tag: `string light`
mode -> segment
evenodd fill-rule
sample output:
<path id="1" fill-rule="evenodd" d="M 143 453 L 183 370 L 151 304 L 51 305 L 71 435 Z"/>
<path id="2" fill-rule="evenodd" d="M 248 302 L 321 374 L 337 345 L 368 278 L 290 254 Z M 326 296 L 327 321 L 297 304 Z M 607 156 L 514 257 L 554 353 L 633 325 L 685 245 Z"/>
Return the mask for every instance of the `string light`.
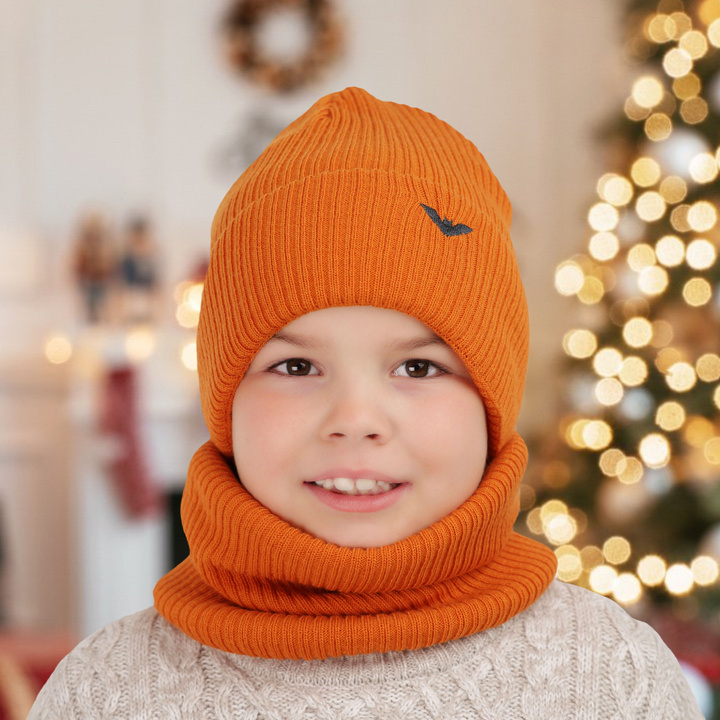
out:
<path id="1" fill-rule="evenodd" d="M 638 196 L 635 206 L 635 210 L 639 218 L 646 222 L 652 222 L 661 218 L 664 214 L 666 210 L 666 204 L 664 198 L 659 192 L 651 191 L 647 191 Z"/>
<path id="2" fill-rule="evenodd" d="M 687 444 L 700 450 L 703 450 L 705 445 L 715 434 L 715 428 L 712 422 L 705 417 L 697 416 L 692 416 L 687 423 L 683 435 L 684 439 Z"/>
<path id="3" fill-rule="evenodd" d="M 603 452 L 599 459 L 599 466 L 604 475 L 611 477 L 615 477 L 624 471 L 627 466 L 627 460 L 625 454 L 620 450 L 616 448 L 612 448 Z"/>
<path id="4" fill-rule="evenodd" d="M 605 541 L 602 548 L 603 555 L 606 561 L 613 565 L 619 565 L 627 561 L 631 554 L 631 545 L 625 538 L 618 536 L 613 536 Z"/>
<path id="5" fill-rule="evenodd" d="M 645 317 L 634 317 L 627 321 L 624 326 L 622 331 L 623 337 L 627 345 L 631 347 L 636 348 L 647 346 L 652 338 L 652 325 Z"/>
<path id="6" fill-rule="evenodd" d="M 672 204 L 676 204 L 682 201 L 687 196 L 687 184 L 684 179 L 676 175 L 670 175 L 661 182 L 659 189 L 659 193 L 666 202 Z"/>
<path id="7" fill-rule="evenodd" d="M 613 259 L 617 254 L 619 250 L 619 241 L 616 235 L 610 232 L 600 232 L 591 236 L 588 248 L 590 253 L 593 258 L 599 261 L 608 261 Z"/>
<path id="8" fill-rule="evenodd" d="M 702 270 L 710 268 L 715 262 L 717 257 L 715 246 L 706 239 L 698 238 L 689 243 L 686 252 L 686 261 L 689 267 L 698 270 Z"/>
<path id="9" fill-rule="evenodd" d="M 592 229 L 596 231 L 611 231 L 617 226 L 619 219 L 619 214 L 617 209 L 612 205 L 606 202 L 597 203 L 591 207 L 588 213 L 588 222 Z"/>
<path id="10" fill-rule="evenodd" d="M 653 468 L 665 467 L 670 459 L 670 445 L 666 437 L 658 433 L 650 433 L 641 440 L 638 447 L 638 452 L 646 466 Z"/>
<path id="11" fill-rule="evenodd" d="M 697 360 L 695 368 L 698 376 L 703 382 L 713 382 L 720 379 L 720 356 L 714 353 L 705 353 Z"/>
<path id="12" fill-rule="evenodd" d="M 585 329 L 576 329 L 566 332 L 563 338 L 563 348 L 568 355 L 579 359 L 583 359 L 593 355 L 597 347 L 597 338 L 593 332 Z"/>
<path id="13" fill-rule="evenodd" d="M 591 572 L 589 578 L 589 583 L 592 590 L 597 593 L 604 595 L 608 595 L 611 593 L 618 575 L 617 571 L 612 566 L 602 564 L 596 567 Z"/>
<path id="14" fill-rule="evenodd" d="M 720 465 L 720 437 L 713 437 L 704 444 L 703 451 L 704 458 L 710 465 Z"/>
<path id="15" fill-rule="evenodd" d="M 152 354 L 156 345 L 156 338 L 154 332 L 149 328 L 136 328 L 129 332 L 125 338 L 125 352 L 128 358 L 134 362 L 141 362 L 149 358 Z"/>
<path id="16" fill-rule="evenodd" d="M 647 157 L 641 157 L 634 161 L 631 167 L 631 176 L 634 183 L 641 187 L 649 187 L 657 183 L 660 179 L 661 171 L 659 164 L 654 159 Z"/>
<path id="17" fill-rule="evenodd" d="M 631 573 L 622 573 L 616 579 L 613 585 L 612 592 L 613 598 L 618 602 L 624 605 L 629 605 L 638 602 L 642 595 L 642 587 L 637 577 Z"/>
<path id="18" fill-rule="evenodd" d="M 72 356 L 73 352 L 73 348 L 72 343 L 68 337 L 62 334 L 56 334 L 47 338 L 44 345 L 44 353 L 46 358 L 50 363 L 58 365 L 63 364 L 68 362 Z"/>
<path id="19" fill-rule="evenodd" d="M 720 47 L 720 19 L 719 19 L 712 22 L 709 26 L 707 31 L 707 35 L 708 39 L 712 45 L 716 47 Z"/>
<path id="20" fill-rule="evenodd" d="M 637 283 L 640 291 L 649 296 L 656 296 L 662 294 L 668 286 L 669 282 L 669 277 L 667 272 L 664 268 L 657 266 L 653 266 L 645 268 L 639 273 Z"/>
<path id="21" fill-rule="evenodd" d="M 570 296 L 578 293 L 583 286 L 585 279 L 585 275 L 583 270 L 575 261 L 565 261 L 556 268 L 555 277 L 555 288 L 561 295 Z"/>
<path id="22" fill-rule="evenodd" d="M 686 414 L 682 405 L 675 401 L 666 401 L 659 406 L 656 412 L 655 419 L 655 423 L 661 428 L 666 431 L 673 431 L 679 429 L 684 423 L 686 419 Z"/>
<path id="23" fill-rule="evenodd" d="M 687 392 L 695 386 L 697 379 L 694 367 L 685 361 L 681 361 L 675 363 L 668 368 L 665 378 L 668 387 L 677 392 Z"/>
<path id="24" fill-rule="evenodd" d="M 696 96 L 683 101 L 680 108 L 680 113 L 683 120 L 689 124 L 697 124 L 703 121 L 707 116 L 709 111 L 707 103 L 703 98 Z"/>
<path id="25" fill-rule="evenodd" d="M 649 372 L 647 364 L 643 359 L 637 356 L 627 356 L 623 361 L 621 369 L 618 376 L 620 381 L 627 387 L 636 387 L 643 384 L 647 377 Z"/>
<path id="26" fill-rule="evenodd" d="M 662 585 L 667 571 L 667 564 L 659 555 L 649 555 L 642 558 L 639 562 L 637 568 L 638 575 L 644 584 L 650 587 L 656 587 Z"/>
<path id="27" fill-rule="evenodd" d="M 608 347 L 602 349 L 596 353 L 593 359 L 593 368 L 598 375 L 602 377 L 611 377 L 617 375 L 620 371 L 622 367 L 623 356 L 617 349 Z"/>
<path id="28" fill-rule="evenodd" d="M 660 103 L 663 98 L 664 92 L 664 88 L 662 82 L 654 76 L 646 75 L 637 79 L 633 85 L 631 95 L 635 103 L 640 107 L 651 109 Z"/>
<path id="29" fill-rule="evenodd" d="M 616 378 L 604 378 L 596 383 L 594 393 L 596 398 L 602 405 L 609 406 L 617 405 L 623 398 L 624 392 L 623 386 Z"/>
<path id="30" fill-rule="evenodd" d="M 678 99 L 683 100 L 697 96 L 701 90 L 701 82 L 699 77 L 694 73 L 688 73 L 687 75 L 674 79 L 672 85 L 673 92 Z"/>
<path id="31" fill-rule="evenodd" d="M 692 561 L 690 566 L 694 582 L 701 586 L 709 586 L 713 584 L 717 581 L 720 574 L 718 564 L 715 559 L 708 556 L 698 556 Z"/>
<path id="32" fill-rule="evenodd" d="M 659 142 L 668 138 L 672 131 L 672 122 L 669 116 L 664 113 L 653 113 L 645 120 L 644 129 L 646 136 L 652 141 Z"/>
<path id="33" fill-rule="evenodd" d="M 197 350 L 196 343 L 193 341 L 184 345 L 181 351 L 180 356 L 183 366 L 192 371 L 197 371 Z"/>
<path id="34" fill-rule="evenodd" d="M 715 156 L 710 153 L 700 153 L 693 158 L 689 167 L 689 171 L 692 178 L 697 182 L 702 184 L 711 182 L 716 179 L 718 172 L 718 165 Z"/>
<path id="35" fill-rule="evenodd" d="M 667 571 L 664 580 L 665 586 L 672 595 L 680 596 L 688 594 L 692 590 L 694 583 L 693 574 L 689 567 L 683 563 L 677 563 L 670 566 Z"/>
<path id="36" fill-rule="evenodd" d="M 666 235 L 657 241 L 655 248 L 655 254 L 658 261 L 667 267 L 677 267 L 683 262 L 685 254 L 685 245 L 677 236 L 671 235 Z"/>
<path id="37" fill-rule="evenodd" d="M 708 281 L 703 278 L 692 278 L 685 283 L 683 287 L 682 294 L 687 304 L 693 307 L 698 307 L 707 304 L 712 297 L 712 287 Z"/>

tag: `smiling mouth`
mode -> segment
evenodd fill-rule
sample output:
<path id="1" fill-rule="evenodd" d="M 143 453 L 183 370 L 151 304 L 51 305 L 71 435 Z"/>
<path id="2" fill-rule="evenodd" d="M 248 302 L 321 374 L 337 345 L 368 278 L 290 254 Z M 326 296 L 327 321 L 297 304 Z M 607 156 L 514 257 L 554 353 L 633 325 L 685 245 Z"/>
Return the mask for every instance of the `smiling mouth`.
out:
<path id="1" fill-rule="evenodd" d="M 312 484 L 337 494 L 350 495 L 377 495 L 385 493 L 397 487 L 403 483 L 391 483 L 384 481 L 377 481 L 371 478 L 362 478 L 355 480 L 348 478 L 338 477 L 340 478 L 329 478 L 322 480 L 311 482 L 305 484 Z"/>

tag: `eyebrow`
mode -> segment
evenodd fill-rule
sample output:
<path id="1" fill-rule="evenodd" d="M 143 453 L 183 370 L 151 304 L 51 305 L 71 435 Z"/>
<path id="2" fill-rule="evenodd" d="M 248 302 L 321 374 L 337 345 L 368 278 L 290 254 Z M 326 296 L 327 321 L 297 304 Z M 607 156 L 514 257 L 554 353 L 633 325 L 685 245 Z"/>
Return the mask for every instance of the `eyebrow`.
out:
<path id="1" fill-rule="evenodd" d="M 404 341 L 396 341 L 389 344 L 389 348 L 406 352 L 433 345 L 437 345 L 449 347 L 447 343 L 440 337 L 433 333 L 431 336 L 414 338 Z M 280 331 L 269 338 L 268 343 L 272 340 L 280 340 L 305 349 L 315 350 L 318 349 L 326 349 L 325 343 L 316 342 L 311 339 Z"/>

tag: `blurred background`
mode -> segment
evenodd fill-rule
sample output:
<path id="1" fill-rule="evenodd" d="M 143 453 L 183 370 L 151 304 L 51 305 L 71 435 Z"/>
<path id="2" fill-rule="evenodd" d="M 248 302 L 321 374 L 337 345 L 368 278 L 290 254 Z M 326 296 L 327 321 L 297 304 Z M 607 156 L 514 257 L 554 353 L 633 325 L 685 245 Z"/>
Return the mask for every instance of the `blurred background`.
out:
<path id="1" fill-rule="evenodd" d="M 513 238 L 531 311 L 531 347 L 525 399 L 518 428 L 531 450 L 516 529 L 553 547 L 559 559 L 559 577 L 610 597 L 658 630 L 682 664 L 709 719 L 720 682 L 718 563 L 720 556 L 720 312 L 717 214 L 720 113 L 720 0 L 621 0 L 599 3 L 547 0 L 500 3 L 483 0 L 172 0 L 64 0 L 1 0 L 0 46 L 0 713 L 17 718 L 57 662 L 77 641 L 109 622 L 151 605 L 154 582 L 187 553 L 177 511 L 188 461 L 208 435 L 199 408 L 194 341 L 213 214 L 228 187 L 280 130 L 324 94 L 357 84 L 378 97 L 424 108 L 453 125 L 481 149 L 514 204 Z"/>

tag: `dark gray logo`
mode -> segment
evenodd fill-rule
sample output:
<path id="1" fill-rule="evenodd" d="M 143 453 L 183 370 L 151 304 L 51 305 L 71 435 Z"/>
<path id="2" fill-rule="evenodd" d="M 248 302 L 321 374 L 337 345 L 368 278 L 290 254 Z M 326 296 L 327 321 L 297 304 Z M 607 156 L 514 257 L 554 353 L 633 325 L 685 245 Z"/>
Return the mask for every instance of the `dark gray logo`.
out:
<path id="1" fill-rule="evenodd" d="M 460 223 L 453 225 L 452 221 L 445 218 L 441 220 L 439 215 L 435 209 L 421 203 L 421 205 L 427 214 L 446 236 L 455 236 L 467 234 L 474 230 L 466 225 Z"/>

